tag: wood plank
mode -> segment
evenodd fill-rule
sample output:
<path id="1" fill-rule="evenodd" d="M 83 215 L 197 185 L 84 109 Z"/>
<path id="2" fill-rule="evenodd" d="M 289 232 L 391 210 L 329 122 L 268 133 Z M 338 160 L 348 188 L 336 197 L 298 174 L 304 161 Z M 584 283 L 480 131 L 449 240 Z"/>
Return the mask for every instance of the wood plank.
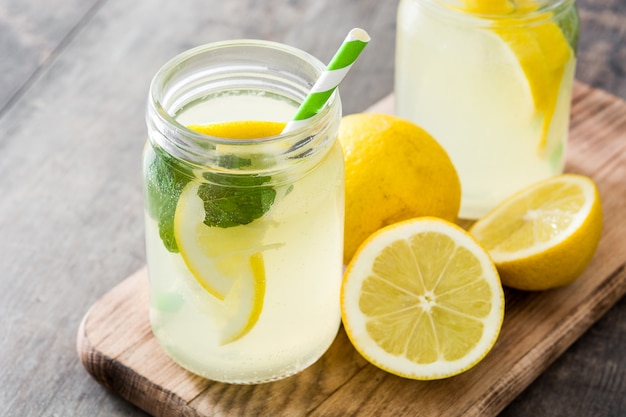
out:
<path id="1" fill-rule="evenodd" d="M 85 315 L 77 336 L 77 348 L 83 365 L 100 383 L 155 416 L 210 415 L 228 416 L 257 414 L 296 415 L 353 415 L 478 416 L 495 416 L 626 292 L 626 223 L 619 221 L 626 206 L 626 139 L 626 103 L 607 93 L 577 83 L 575 88 L 567 171 L 589 175 L 598 183 L 604 206 L 605 226 L 596 256 L 581 278 L 566 288 L 536 293 L 507 290 L 505 320 L 500 338 L 491 353 L 477 366 L 464 374 L 441 381 L 410 381 L 386 373 L 365 362 L 352 347 L 342 329 L 328 352 L 314 365 L 293 377 L 272 383 L 245 386 L 222 384 L 199 378 L 178 367 L 160 350 L 150 331 L 148 319 L 147 278 L 146 269 L 141 269 L 103 297 Z M 392 100 L 388 98 L 372 110 L 392 113 Z"/>
<path id="2" fill-rule="evenodd" d="M 16 95 L 27 88 L 33 77 L 55 56 L 60 53 L 65 43 L 71 39 L 73 32 L 82 25 L 97 8 L 98 0 L 47 0 L 46 7 L 42 7 L 41 0 L 17 0 L 13 2 L 7 1 L 0 4 L 0 58 L 0 114 L 9 102 L 17 99 Z M 49 10 L 55 10 L 52 16 Z"/>

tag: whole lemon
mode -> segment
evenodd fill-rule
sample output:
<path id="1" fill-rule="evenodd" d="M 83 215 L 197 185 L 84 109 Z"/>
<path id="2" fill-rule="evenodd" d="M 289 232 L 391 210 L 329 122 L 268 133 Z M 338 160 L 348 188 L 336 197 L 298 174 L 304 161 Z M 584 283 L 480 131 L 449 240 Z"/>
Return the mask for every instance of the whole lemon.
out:
<path id="1" fill-rule="evenodd" d="M 369 113 L 360 113 L 342 117 L 338 135 L 344 151 L 346 181 L 345 199 L 344 263 L 348 263 L 360 245 L 373 233 L 385 226 L 401 221 L 422 216 L 433 216 L 454 222 L 458 216 L 461 194 L 461 187 L 458 175 L 447 153 L 433 137 L 414 123 L 392 115 Z"/>

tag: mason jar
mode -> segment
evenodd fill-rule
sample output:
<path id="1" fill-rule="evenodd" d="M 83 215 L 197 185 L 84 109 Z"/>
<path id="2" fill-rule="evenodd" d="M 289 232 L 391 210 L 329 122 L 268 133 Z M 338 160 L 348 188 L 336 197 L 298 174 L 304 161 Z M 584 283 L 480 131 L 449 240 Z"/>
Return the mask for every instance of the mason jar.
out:
<path id="1" fill-rule="evenodd" d="M 315 362 L 333 342 L 340 324 L 339 292 L 341 283 L 344 204 L 344 179 L 343 156 L 336 136 L 341 116 L 340 98 L 336 91 L 319 113 L 301 128 L 283 134 L 282 125 L 290 120 L 325 66 L 304 51 L 276 43 L 249 39 L 208 44 L 185 52 L 163 65 L 151 82 L 147 111 L 148 140 L 143 157 L 146 245 L 150 295 L 150 320 L 154 335 L 165 352 L 179 365 L 200 376 L 227 383 L 257 383 L 279 379 L 300 371 Z M 269 124 L 282 127 L 268 136 L 263 127 Z"/>
<path id="2" fill-rule="evenodd" d="M 460 176 L 462 191 L 460 217 L 471 219 L 479 218 L 511 194 L 537 181 L 563 172 L 564 167 L 579 26 L 578 14 L 573 0 L 480 1 L 430 0 L 401 0 L 397 14 L 397 39 L 395 77 L 395 106 L 397 114 L 418 124 L 434 136 L 448 152 Z"/>

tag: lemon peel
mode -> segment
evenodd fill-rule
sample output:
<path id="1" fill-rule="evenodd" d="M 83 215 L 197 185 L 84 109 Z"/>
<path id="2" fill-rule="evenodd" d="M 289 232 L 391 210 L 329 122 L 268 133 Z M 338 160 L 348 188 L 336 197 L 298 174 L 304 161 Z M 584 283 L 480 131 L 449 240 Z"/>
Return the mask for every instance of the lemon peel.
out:
<path id="1" fill-rule="evenodd" d="M 369 113 L 345 115 L 341 121 L 338 137 L 344 151 L 345 167 L 345 195 L 344 264 L 348 263 L 358 247 L 368 236 L 384 226 L 419 216 L 435 216 L 454 222 L 458 215 L 461 197 L 461 184 L 456 170 L 447 153 L 433 137 L 414 123 L 392 115 Z"/>

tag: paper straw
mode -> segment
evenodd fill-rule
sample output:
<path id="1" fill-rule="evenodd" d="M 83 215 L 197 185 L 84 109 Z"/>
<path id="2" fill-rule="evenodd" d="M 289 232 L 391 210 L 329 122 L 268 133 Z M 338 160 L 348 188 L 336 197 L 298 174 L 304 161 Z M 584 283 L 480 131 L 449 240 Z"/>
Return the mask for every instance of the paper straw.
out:
<path id="1" fill-rule="evenodd" d="M 365 30 L 358 28 L 354 28 L 348 34 L 341 46 L 335 54 L 325 70 L 318 79 L 303 102 L 301 104 L 293 119 L 287 125 L 282 133 L 292 131 L 307 123 L 307 120 L 319 112 L 345 76 L 369 41 L 370 37 Z"/>

